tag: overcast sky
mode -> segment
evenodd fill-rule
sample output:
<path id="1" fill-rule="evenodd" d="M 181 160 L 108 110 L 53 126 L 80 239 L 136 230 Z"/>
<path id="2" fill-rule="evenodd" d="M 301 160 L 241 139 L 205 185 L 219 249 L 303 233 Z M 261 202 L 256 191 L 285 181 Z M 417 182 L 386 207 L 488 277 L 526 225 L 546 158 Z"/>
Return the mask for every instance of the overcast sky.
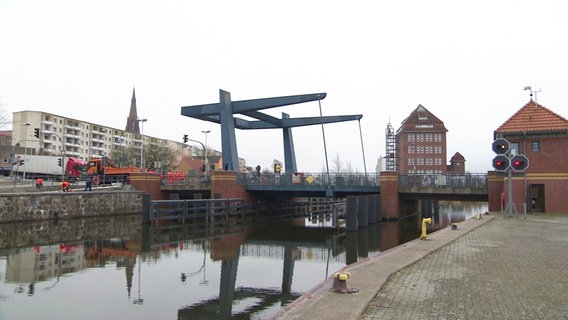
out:
<path id="1" fill-rule="evenodd" d="M 219 125 L 180 116 L 181 106 L 219 102 L 219 89 L 230 91 L 233 101 L 248 99 L 326 92 L 327 96 L 322 102 L 322 115 L 363 114 L 361 122 L 367 171 L 373 172 L 379 156 L 385 156 L 385 128 L 390 121 L 396 131 L 404 120 L 420 103 L 444 122 L 447 129 L 448 160 L 457 151 L 466 158 L 466 170 L 477 173 L 491 170 L 493 131 L 530 100 L 529 92 L 522 89 L 530 85 L 538 94 L 538 102 L 564 117 L 568 117 L 568 0 L 389 1 L 128 1 L 57 1 L 0 0 L 0 105 L 6 112 L 29 110 L 42 111 L 121 129 L 125 128 L 133 86 L 136 90 L 138 116 L 149 119 L 144 125 L 144 134 L 181 142 L 183 134 L 204 142 L 203 130 L 209 130 L 208 143 L 210 148 L 221 150 Z M 281 130 L 245 131 L 237 130 L 238 154 L 251 166 L 271 167 L 273 159 L 284 161 Z M 357 121 L 324 126 L 330 167 L 337 154 L 343 163 L 362 173 L 364 167 Z M 318 171 L 326 168 L 321 126 L 293 129 L 299 171 Z M 318 102 L 313 102 L 265 111 L 279 117 L 284 111 L 292 117 L 319 116 Z"/>

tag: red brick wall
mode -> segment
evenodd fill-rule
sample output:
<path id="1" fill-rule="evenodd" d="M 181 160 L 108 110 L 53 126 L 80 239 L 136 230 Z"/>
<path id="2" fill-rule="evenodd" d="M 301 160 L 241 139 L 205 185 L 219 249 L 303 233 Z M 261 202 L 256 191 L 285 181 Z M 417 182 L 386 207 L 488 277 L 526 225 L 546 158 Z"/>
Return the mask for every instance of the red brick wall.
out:
<path id="1" fill-rule="evenodd" d="M 519 143 L 520 152 L 526 155 L 529 160 L 529 167 L 527 170 L 528 173 L 564 173 L 568 172 L 568 139 L 564 137 L 542 138 L 535 137 L 521 140 L 513 139 L 510 140 L 511 143 L 515 142 Z M 540 141 L 540 152 L 532 152 L 532 141 Z"/>
<path id="2" fill-rule="evenodd" d="M 396 137 L 397 143 L 397 160 L 398 172 L 402 174 L 408 174 L 409 171 L 414 170 L 438 170 L 446 174 L 447 167 L 446 133 L 439 131 L 407 131 L 403 129 Z M 416 134 L 414 135 L 423 134 L 442 134 L 442 141 L 440 142 L 427 141 L 417 142 L 408 142 L 408 134 Z M 423 159 L 430 158 L 434 159 L 437 158 L 441 158 L 442 163 L 437 165 L 434 164 L 430 165 L 423 164 L 419 165 L 416 161 L 414 165 L 408 165 L 408 158 L 425 158 Z M 437 146 L 441 147 L 442 149 L 441 153 L 426 153 L 426 146 L 432 146 L 433 148 Z M 408 154 L 408 148 L 410 144 L 416 147 L 413 154 Z M 418 153 L 417 148 L 421 147 L 425 148 L 423 153 Z"/>
<path id="3" fill-rule="evenodd" d="M 242 198 L 250 202 L 255 201 L 254 197 L 246 191 L 245 186 L 237 183 L 237 172 L 233 171 L 212 171 L 211 176 L 211 198 Z"/>
<path id="4" fill-rule="evenodd" d="M 152 200 L 169 200 L 169 194 L 160 190 L 160 175 L 155 173 L 132 173 L 130 176 L 130 183 L 135 189 L 151 195 Z"/>
<path id="5" fill-rule="evenodd" d="M 545 200 L 545 211 L 551 213 L 568 213 L 568 173 L 541 174 L 529 173 L 527 176 L 527 189 L 530 184 L 544 184 L 545 192 L 544 196 Z"/>
<path id="6" fill-rule="evenodd" d="M 542 174 L 528 173 L 526 176 L 522 175 L 514 176 L 512 180 L 513 201 L 518 213 L 524 212 L 525 203 L 527 212 L 531 212 L 530 186 L 534 184 L 540 184 L 544 185 L 544 208 L 546 212 L 553 213 L 564 213 L 568 212 L 568 198 L 567 194 L 568 186 L 568 173 L 560 174 Z M 503 176 L 498 176 L 493 172 L 489 173 L 488 193 L 489 199 L 488 203 L 489 207 L 489 211 L 493 211 L 497 212 L 501 210 L 501 205 L 505 209 L 508 202 L 508 178 L 506 174 Z M 501 204 L 501 193 L 505 194 L 504 204 Z"/>
<path id="7" fill-rule="evenodd" d="M 400 214 L 402 208 L 401 203 L 398 192 L 398 176 L 396 172 L 380 172 L 380 183 L 381 205 L 381 214 L 383 219 L 398 218 Z"/>
<path id="8" fill-rule="evenodd" d="M 491 212 L 496 212 L 501 211 L 502 207 L 502 201 L 501 197 L 503 191 L 504 193 L 506 189 L 505 186 L 505 181 L 504 176 L 498 175 L 493 171 L 488 172 L 488 210 Z"/>

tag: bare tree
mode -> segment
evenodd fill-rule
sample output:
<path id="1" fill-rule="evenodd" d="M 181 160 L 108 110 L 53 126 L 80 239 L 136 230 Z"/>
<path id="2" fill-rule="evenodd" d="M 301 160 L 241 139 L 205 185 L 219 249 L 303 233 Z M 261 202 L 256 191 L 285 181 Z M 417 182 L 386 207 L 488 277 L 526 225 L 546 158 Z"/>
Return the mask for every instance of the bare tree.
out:
<path id="1" fill-rule="evenodd" d="M 333 159 L 333 166 L 332 171 L 337 174 L 341 172 L 343 170 L 343 166 L 342 161 L 338 153 L 336 153 Z"/>
<path id="2" fill-rule="evenodd" d="M 146 165 L 149 169 L 156 170 L 160 169 L 160 163 L 162 167 L 167 167 L 171 164 L 175 157 L 174 152 L 166 146 L 162 146 L 155 144 L 150 144 L 144 148 L 144 157 Z"/>
<path id="3" fill-rule="evenodd" d="M 353 167 L 351 163 L 349 161 L 345 166 L 345 171 L 348 172 L 353 173 L 358 171 L 354 169 L 353 168 Z"/>

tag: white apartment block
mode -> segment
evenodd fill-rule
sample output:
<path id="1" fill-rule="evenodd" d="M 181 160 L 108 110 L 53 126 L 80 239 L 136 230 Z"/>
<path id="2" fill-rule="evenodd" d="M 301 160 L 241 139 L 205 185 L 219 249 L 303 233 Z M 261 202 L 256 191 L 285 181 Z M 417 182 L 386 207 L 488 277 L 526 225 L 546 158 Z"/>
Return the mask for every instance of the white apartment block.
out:
<path id="1" fill-rule="evenodd" d="M 69 118 L 62 116 L 40 111 L 26 111 L 13 112 L 12 145 L 19 145 L 27 150 L 28 154 L 47 154 L 61 157 L 62 152 L 68 157 L 82 158 L 86 161 L 92 157 L 98 157 L 107 156 L 115 159 L 121 157 L 121 153 L 129 148 L 140 149 L 152 144 L 168 148 L 173 151 L 178 160 L 184 157 L 184 148 L 190 148 L 185 155 L 193 154 L 195 150 L 191 150 L 192 147 L 179 142 L 147 136 L 76 119 Z M 34 137 L 34 128 L 39 128 L 39 138 Z"/>

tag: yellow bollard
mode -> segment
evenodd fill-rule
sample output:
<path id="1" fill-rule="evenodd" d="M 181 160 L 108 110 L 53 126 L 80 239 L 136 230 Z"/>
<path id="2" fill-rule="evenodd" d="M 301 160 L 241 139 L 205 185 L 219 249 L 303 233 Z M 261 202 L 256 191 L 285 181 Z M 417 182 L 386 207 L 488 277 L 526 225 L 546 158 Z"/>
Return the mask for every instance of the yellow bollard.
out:
<path id="1" fill-rule="evenodd" d="M 422 240 L 426 240 L 427 238 L 427 229 L 426 224 L 430 224 L 432 223 L 432 219 L 430 218 L 423 218 L 422 221 L 422 232 L 420 238 Z"/>
<path id="2" fill-rule="evenodd" d="M 350 272 L 336 272 L 333 276 L 333 285 L 331 290 L 332 292 L 345 293 L 355 293 L 359 291 L 358 289 L 349 287 L 347 285 L 347 280 L 350 276 Z"/>

